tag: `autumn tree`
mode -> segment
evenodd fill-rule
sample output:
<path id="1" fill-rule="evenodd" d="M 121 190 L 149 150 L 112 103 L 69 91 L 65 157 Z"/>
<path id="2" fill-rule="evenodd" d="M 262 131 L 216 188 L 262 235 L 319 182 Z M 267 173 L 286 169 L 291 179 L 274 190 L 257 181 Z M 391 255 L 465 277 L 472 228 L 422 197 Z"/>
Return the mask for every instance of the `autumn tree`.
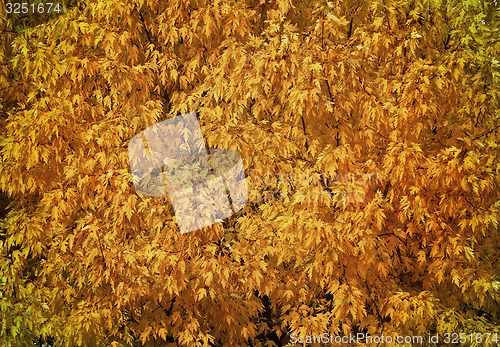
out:
<path id="1" fill-rule="evenodd" d="M 496 1 L 460 0 L 310 1 L 300 0 L 254 1 L 152 0 L 132 1 L 89 1 L 64 4 L 64 13 L 37 23 L 35 17 L 23 18 L 23 26 L 0 5 L 0 109 L 3 127 L 0 142 L 0 189 L 10 196 L 9 211 L 0 223 L 0 344 L 26 347 L 40 336 L 54 338 L 58 346 L 124 346 L 129 345 L 170 346 L 269 346 L 289 344 L 291 333 L 298 336 L 363 334 L 396 336 L 440 334 L 462 333 L 475 343 L 487 333 L 500 339 L 500 240 L 498 220 L 500 205 L 499 107 L 500 77 L 499 7 Z M 187 234 L 180 234 L 169 197 L 140 197 L 134 189 L 127 150 L 129 140 L 154 123 L 195 110 L 208 147 L 233 149 L 241 153 L 247 176 L 249 203 L 228 220 Z"/>

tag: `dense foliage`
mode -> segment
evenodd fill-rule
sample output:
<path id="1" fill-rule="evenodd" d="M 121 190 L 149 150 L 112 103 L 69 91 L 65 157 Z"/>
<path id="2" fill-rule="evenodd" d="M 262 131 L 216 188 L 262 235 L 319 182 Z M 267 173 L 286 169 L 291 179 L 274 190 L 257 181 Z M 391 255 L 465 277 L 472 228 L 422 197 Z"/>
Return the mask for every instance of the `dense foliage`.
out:
<path id="1" fill-rule="evenodd" d="M 0 187 L 12 202 L 0 226 L 0 345 L 29 346 L 36 338 L 52 336 L 59 346 L 193 345 L 284 345 L 290 341 L 288 333 L 303 335 L 366 333 L 373 335 L 404 335 L 500 333 L 500 238 L 498 221 L 500 206 L 500 61 L 499 9 L 497 1 L 459 0 L 356 0 L 342 1 L 280 0 L 212 1 L 192 0 L 90 1 L 64 4 L 64 14 L 48 18 L 6 15 L 4 4 L 0 4 L 0 127 Z M 209 148 L 237 149 L 243 159 L 249 187 L 249 202 L 242 211 L 220 224 L 180 235 L 169 198 L 141 197 L 134 192 L 126 145 L 134 135 L 157 122 L 187 111 L 196 111 Z"/>

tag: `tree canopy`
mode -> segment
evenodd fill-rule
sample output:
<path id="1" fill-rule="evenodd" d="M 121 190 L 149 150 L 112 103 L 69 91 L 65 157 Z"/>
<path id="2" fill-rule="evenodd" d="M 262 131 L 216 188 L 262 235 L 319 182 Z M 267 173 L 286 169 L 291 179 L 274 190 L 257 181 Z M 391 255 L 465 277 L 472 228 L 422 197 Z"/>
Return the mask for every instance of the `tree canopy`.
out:
<path id="1" fill-rule="evenodd" d="M 91 0 L 60 2 L 63 12 L 52 16 L 7 14 L 5 4 L 0 4 L 0 188 L 11 200 L 7 214 L 0 220 L 0 345 L 29 346 L 39 337 L 53 337 L 58 346 L 280 346 L 291 342 L 289 336 L 362 334 L 394 336 L 464 333 L 475 342 L 478 334 L 500 334 L 500 240 L 499 229 L 500 191 L 500 39 L 499 4 L 495 1 L 463 0 L 276 0 L 214 1 L 194 0 Z M 140 197 L 134 189 L 127 150 L 129 140 L 154 123 L 195 110 L 208 146 L 239 151 L 247 174 L 249 203 L 226 221 L 186 234 L 180 234 L 169 198 Z"/>

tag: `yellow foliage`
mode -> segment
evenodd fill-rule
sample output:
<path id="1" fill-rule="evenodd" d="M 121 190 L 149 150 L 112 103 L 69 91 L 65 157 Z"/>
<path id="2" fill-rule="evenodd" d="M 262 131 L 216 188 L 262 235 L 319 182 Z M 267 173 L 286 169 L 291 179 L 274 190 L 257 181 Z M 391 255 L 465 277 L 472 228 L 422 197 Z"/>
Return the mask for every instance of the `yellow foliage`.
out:
<path id="1" fill-rule="evenodd" d="M 500 189 L 499 129 L 500 71 L 499 13 L 497 1 L 315 1 L 293 0 L 261 1 L 180 0 L 168 1 L 62 1 L 59 15 L 27 16 L 6 13 L 3 2 L 0 6 L 0 187 L 11 199 L 8 214 L 0 220 L 0 345 L 11 346 L 30 345 L 34 339 L 53 337 L 59 346 L 175 346 L 281 346 L 291 343 L 291 336 L 369 334 L 398 336 L 463 333 L 476 340 L 479 334 L 500 334 L 500 238 L 499 233 Z M 241 154 L 247 177 L 249 201 L 243 209 L 225 221 L 187 234 L 180 234 L 169 197 L 143 197 L 136 194 L 126 146 L 132 137 L 155 123 L 189 111 L 196 111 L 208 147 L 234 149 Z"/>

